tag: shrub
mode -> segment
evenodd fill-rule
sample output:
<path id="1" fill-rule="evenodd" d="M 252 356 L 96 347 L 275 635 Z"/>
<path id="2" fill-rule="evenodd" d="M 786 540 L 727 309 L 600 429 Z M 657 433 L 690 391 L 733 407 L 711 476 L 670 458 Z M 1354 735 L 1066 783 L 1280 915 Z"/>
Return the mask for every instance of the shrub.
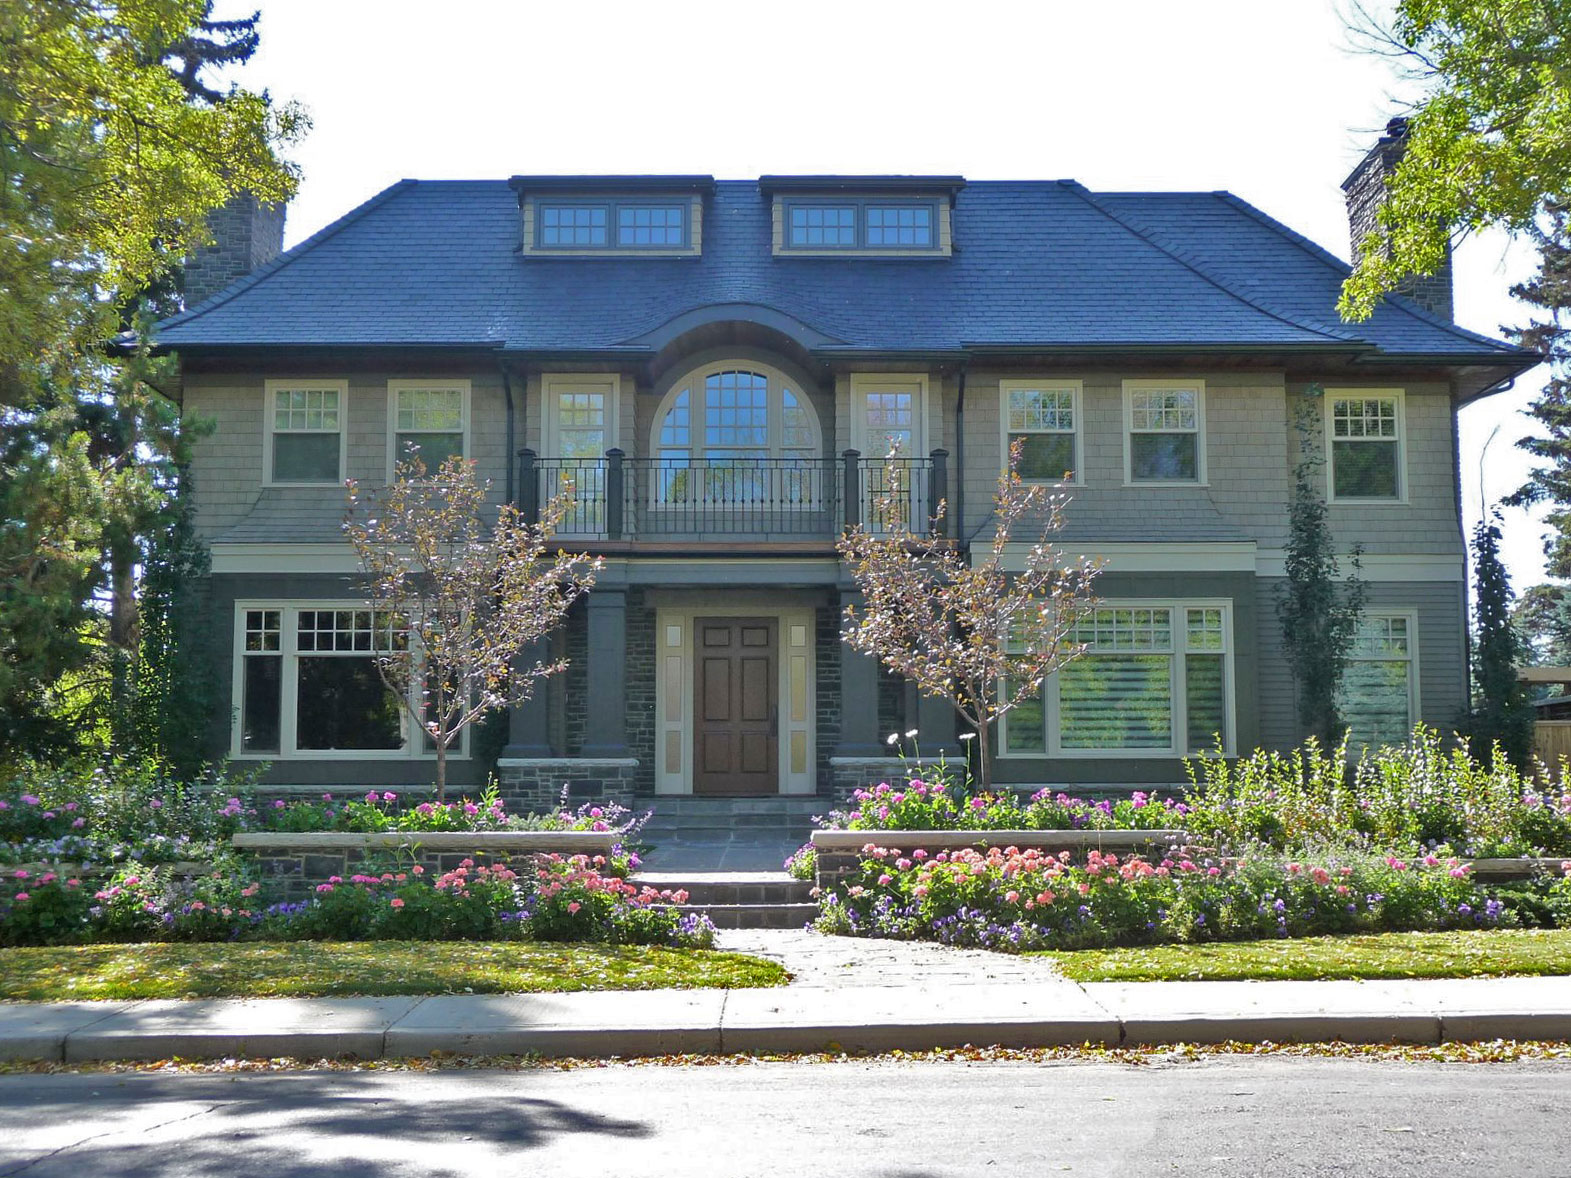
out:
<path id="1" fill-rule="evenodd" d="M 1409 931 L 1506 926 L 1517 922 L 1516 911 L 1488 890 L 1474 885 L 1464 864 L 1430 855 L 1414 862 L 1391 856 L 1347 856 L 1308 861 L 1261 855 L 1238 861 L 1195 859 L 1178 852 L 1158 862 L 1091 851 L 1083 865 L 1033 849 L 997 848 L 926 854 L 868 844 L 858 872 L 823 900 L 818 926 L 822 931 L 904 938 L 1006 950 L 1100 947 L 1143 943 L 1255 939 L 1354 932 Z"/>
<path id="2" fill-rule="evenodd" d="M 84 939 L 87 929 L 88 911 L 92 902 L 89 892 L 78 878 L 63 878 L 50 871 L 35 875 L 25 870 L 8 872 L 0 888 L 0 945 L 39 945 L 72 943 Z"/>

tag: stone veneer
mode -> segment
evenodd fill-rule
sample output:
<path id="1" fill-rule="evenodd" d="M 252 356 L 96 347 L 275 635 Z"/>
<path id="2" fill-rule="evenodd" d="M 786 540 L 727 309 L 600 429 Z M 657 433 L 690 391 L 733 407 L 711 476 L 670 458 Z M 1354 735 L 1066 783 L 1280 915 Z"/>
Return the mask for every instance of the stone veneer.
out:
<path id="1" fill-rule="evenodd" d="M 612 801 L 631 807 L 640 771 L 640 761 L 636 758 L 571 758 L 501 758 L 497 764 L 500 793 L 509 813 L 551 812 L 564 802 L 574 807 L 587 803 Z"/>
<path id="2" fill-rule="evenodd" d="M 483 865 L 504 864 L 516 871 L 528 870 L 534 858 L 549 854 L 608 855 L 620 837 L 614 833 L 572 832 L 463 832 L 313 833 L 239 834 L 232 839 L 233 846 L 252 860 L 267 903 L 296 902 L 310 898 L 319 886 L 334 879 L 349 880 L 354 874 L 406 870 L 417 864 L 433 877 L 455 869 L 466 859 Z"/>

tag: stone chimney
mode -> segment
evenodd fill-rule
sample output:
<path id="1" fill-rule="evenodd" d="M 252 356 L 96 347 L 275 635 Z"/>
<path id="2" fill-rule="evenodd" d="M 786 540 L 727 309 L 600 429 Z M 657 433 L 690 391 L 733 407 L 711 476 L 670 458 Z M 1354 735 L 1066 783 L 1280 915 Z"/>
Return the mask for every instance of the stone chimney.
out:
<path id="1" fill-rule="evenodd" d="M 262 204 L 248 192 L 235 197 L 209 215 L 209 228 L 215 240 L 213 245 L 202 248 L 185 262 L 183 281 L 184 306 L 189 309 L 256 269 L 274 260 L 282 251 L 286 206 L 282 204 Z"/>
<path id="2" fill-rule="evenodd" d="M 1398 117 L 1388 121 L 1385 133 L 1343 183 L 1350 229 L 1351 249 L 1355 266 L 1363 255 L 1365 241 L 1377 225 L 1378 210 L 1384 202 L 1386 186 L 1405 150 L 1408 125 L 1406 118 Z M 1395 289 L 1434 314 L 1446 320 L 1453 320 L 1452 269 L 1451 253 L 1448 246 L 1443 264 L 1432 276 L 1423 277 L 1409 275 Z"/>

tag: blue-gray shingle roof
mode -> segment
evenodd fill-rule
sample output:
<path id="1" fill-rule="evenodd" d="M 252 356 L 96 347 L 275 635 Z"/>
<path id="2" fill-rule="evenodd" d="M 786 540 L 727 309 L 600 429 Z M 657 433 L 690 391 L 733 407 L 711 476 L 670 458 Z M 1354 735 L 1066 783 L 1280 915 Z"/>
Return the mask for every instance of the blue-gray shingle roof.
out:
<path id="1" fill-rule="evenodd" d="M 1387 354 L 1523 366 L 1530 354 L 1436 319 L 1402 299 L 1387 299 L 1367 323 L 1342 324 L 1333 310 L 1346 265 L 1228 193 L 1093 194 L 1074 182 L 972 182 L 956 193 L 953 257 L 931 259 L 774 257 L 770 203 L 757 181 L 718 181 L 706 205 L 701 258 L 552 258 L 520 254 L 517 194 L 502 181 L 401 181 L 250 276 L 159 328 L 158 343 L 169 347 L 358 345 L 475 346 L 521 351 L 647 349 L 646 337 L 685 313 L 731 303 L 767 308 L 800 322 L 823 349 L 884 352 L 1079 346 L 1376 348 Z"/>

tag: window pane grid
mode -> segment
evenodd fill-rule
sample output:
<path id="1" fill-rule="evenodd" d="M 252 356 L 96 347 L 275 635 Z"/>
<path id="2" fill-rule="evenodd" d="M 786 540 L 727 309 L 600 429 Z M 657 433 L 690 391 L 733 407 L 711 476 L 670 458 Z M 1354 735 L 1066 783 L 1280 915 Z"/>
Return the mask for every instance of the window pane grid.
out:
<path id="1" fill-rule="evenodd" d="M 1067 389 L 1011 389 L 1009 395 L 1008 430 L 1011 434 L 1033 432 L 1071 432 L 1075 429 L 1074 416 L 1074 391 Z"/>
<path id="2" fill-rule="evenodd" d="M 278 652 L 281 648 L 281 610 L 247 610 L 245 614 L 245 635 L 244 648 L 246 652 Z"/>
<path id="3" fill-rule="evenodd" d="M 1136 432 L 1198 432 L 1198 400 L 1194 390 L 1138 390 L 1131 393 L 1131 431 Z"/>
<path id="4" fill-rule="evenodd" d="M 274 432 L 336 432 L 340 429 L 339 412 L 339 391 L 335 389 L 279 389 L 274 391 Z"/>
<path id="5" fill-rule="evenodd" d="M 932 209 L 927 206 L 867 206 L 865 212 L 867 246 L 898 247 L 929 247 L 932 243 Z"/>
<path id="6" fill-rule="evenodd" d="M 856 206 L 796 206 L 791 209 L 790 241 L 793 246 L 823 246 L 844 247 L 856 245 Z"/>
<path id="7" fill-rule="evenodd" d="M 1334 399 L 1332 415 L 1334 437 L 1339 440 L 1361 440 L 1388 441 L 1398 438 L 1397 406 L 1395 398 Z"/>
<path id="8" fill-rule="evenodd" d="M 303 653 L 325 654 L 332 653 L 388 653 L 405 648 L 407 631 L 394 628 L 393 622 L 385 613 L 362 609 L 354 610 L 322 609 L 298 611 L 296 631 L 297 649 Z"/>
<path id="9" fill-rule="evenodd" d="M 1221 651 L 1225 649 L 1225 629 L 1223 611 L 1219 608 L 1194 608 L 1187 610 L 1186 623 L 1186 648 L 1191 651 Z"/>
<path id="10" fill-rule="evenodd" d="M 707 376 L 705 383 L 705 447 L 763 449 L 769 444 L 768 410 L 768 381 L 762 374 L 748 372 L 723 372 Z"/>
<path id="11" fill-rule="evenodd" d="M 397 390 L 395 427 L 398 432 L 463 432 L 463 395 L 460 389 L 406 389 Z"/>
<path id="12" fill-rule="evenodd" d="M 619 245 L 647 246 L 656 245 L 681 246 L 684 242 L 684 209 L 680 206 L 620 206 L 618 210 L 618 228 L 617 239 Z"/>
<path id="13" fill-rule="evenodd" d="M 1077 627 L 1075 640 L 1088 645 L 1089 653 L 1141 650 L 1172 650 L 1171 610 L 1167 608 L 1098 608 Z"/>
<path id="14" fill-rule="evenodd" d="M 607 244 L 607 208 L 603 206 L 577 206 L 541 205 L 540 210 L 540 240 L 543 245 L 572 245 L 603 246 Z"/>

